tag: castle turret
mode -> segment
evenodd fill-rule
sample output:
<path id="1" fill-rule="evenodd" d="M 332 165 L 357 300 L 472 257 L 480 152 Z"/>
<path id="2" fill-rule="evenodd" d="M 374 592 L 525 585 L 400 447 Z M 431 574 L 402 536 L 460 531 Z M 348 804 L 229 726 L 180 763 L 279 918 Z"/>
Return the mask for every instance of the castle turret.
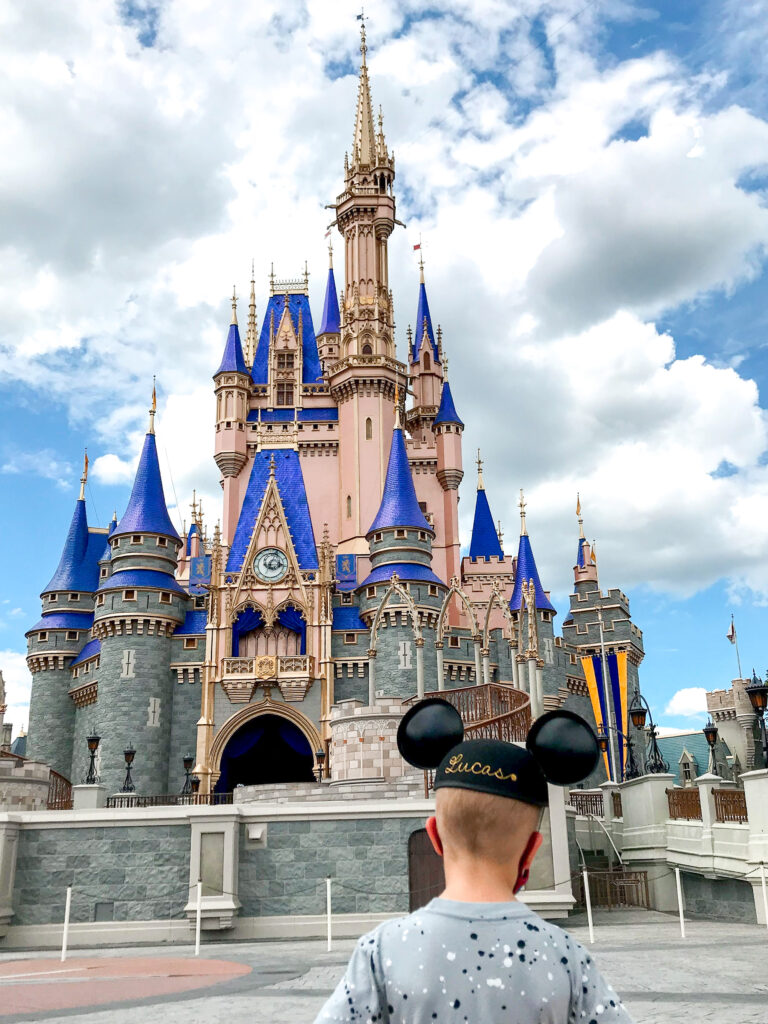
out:
<path id="1" fill-rule="evenodd" d="M 411 385 L 413 396 L 413 406 L 407 416 L 407 426 L 412 435 L 419 440 L 426 441 L 431 440 L 433 425 L 441 400 L 444 371 L 442 363 L 442 345 L 439 326 L 436 337 L 431 318 L 424 279 L 424 264 L 420 261 L 420 283 L 415 332 L 409 336 L 410 344 L 409 356 Z"/>
<path id="2" fill-rule="evenodd" d="M 75 706 L 70 696 L 71 664 L 89 640 L 93 617 L 93 594 L 98 582 L 98 558 L 106 538 L 106 531 L 88 529 L 85 493 L 88 461 L 86 456 L 79 495 L 57 569 L 42 593 L 42 618 L 27 632 L 28 646 L 27 663 L 33 678 L 30 706 L 29 736 L 27 748 L 29 755 L 48 764 L 65 777 L 70 779 Z"/>
<path id="3" fill-rule="evenodd" d="M 580 497 L 577 496 L 577 514 L 579 526 L 579 536 L 576 563 L 574 567 L 574 575 L 577 593 L 587 593 L 598 588 L 597 562 L 593 546 L 591 547 L 585 537 L 583 527 L 583 520 L 581 513 Z"/>
<path id="4" fill-rule="evenodd" d="M 491 558 L 503 559 L 504 555 L 499 536 L 493 521 L 484 485 L 482 473 L 482 464 L 478 454 L 478 476 L 475 508 L 469 556 L 473 560 L 481 558 L 487 561 Z"/>
<path id="5" fill-rule="evenodd" d="M 233 292 L 232 305 L 232 318 L 221 363 L 214 376 L 216 400 L 216 425 L 215 460 L 223 478 L 223 528 L 226 542 L 231 544 L 246 479 L 240 479 L 241 471 L 247 460 L 247 438 L 246 431 L 251 383 L 251 378 L 244 359 L 237 320 L 236 297 Z"/>
<path id="6" fill-rule="evenodd" d="M 333 258 L 332 247 L 329 246 L 329 268 L 321 324 L 317 337 L 317 341 L 319 357 L 324 368 L 339 358 L 340 332 L 340 314 L 333 265 Z"/>
<path id="7" fill-rule="evenodd" d="M 464 425 L 456 411 L 449 383 L 446 379 L 442 385 L 440 403 L 432 425 L 434 433 L 437 458 L 437 478 L 443 493 L 442 521 L 445 544 L 445 577 L 448 581 L 460 573 L 460 551 L 458 514 L 459 494 L 458 488 L 463 478 L 462 439 Z"/>
<path id="8" fill-rule="evenodd" d="M 98 582 L 93 633 L 101 642 L 97 700 L 77 711 L 79 737 L 84 726 L 96 728 L 101 736 L 100 778 L 113 793 L 121 789 L 125 777 L 124 748 L 135 747 L 134 777 L 137 790 L 150 795 L 167 792 L 172 701 L 171 636 L 178 625 L 183 622 L 189 598 L 174 576 L 181 540 L 169 517 L 163 490 L 154 431 L 154 398 L 149 428 L 140 457 L 132 492 L 125 512 L 109 538 L 110 556 L 107 576 Z M 75 764 L 85 755 L 76 741 Z"/>
<path id="9" fill-rule="evenodd" d="M 388 447 L 393 427 L 393 401 L 396 387 L 403 391 L 406 383 L 406 367 L 396 359 L 392 299 L 389 287 L 387 241 L 395 226 L 394 159 L 387 149 L 381 113 L 375 133 L 366 57 L 367 49 L 364 25 L 361 32 L 361 61 L 352 153 L 345 161 L 345 187 L 334 205 L 337 227 L 344 240 L 345 280 L 342 302 L 338 359 L 326 362 L 326 373 L 332 397 L 338 406 L 339 433 L 346 443 L 340 458 L 341 517 L 338 553 L 367 554 L 366 530 L 375 513 L 384 483 Z"/>

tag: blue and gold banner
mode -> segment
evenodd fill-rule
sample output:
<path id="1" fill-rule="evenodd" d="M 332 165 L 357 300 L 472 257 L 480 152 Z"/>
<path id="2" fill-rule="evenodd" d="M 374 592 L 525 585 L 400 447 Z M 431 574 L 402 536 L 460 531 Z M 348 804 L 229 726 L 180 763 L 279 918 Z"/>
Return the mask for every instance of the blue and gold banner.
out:
<path id="1" fill-rule="evenodd" d="M 609 654 L 607 658 L 614 714 L 617 728 L 622 735 L 618 737 L 620 768 L 620 779 L 624 780 L 626 763 L 626 738 L 628 731 L 627 669 L 627 663 L 628 655 L 626 651 L 615 654 Z"/>
<path id="2" fill-rule="evenodd" d="M 357 583 L 356 554 L 337 554 L 336 559 L 336 580 L 338 589 L 344 591 L 352 590 L 356 587 Z"/>
<path id="3" fill-rule="evenodd" d="M 601 726 L 607 727 L 611 722 L 608 710 L 608 702 L 603 679 L 602 665 L 600 655 L 582 657 L 581 662 L 587 684 L 598 733 Z M 609 779 L 615 779 L 613 768 L 610 741 L 607 750 L 603 755 L 606 772 Z"/>
<path id="4" fill-rule="evenodd" d="M 211 556 L 205 556 L 195 557 L 190 559 L 190 581 L 189 590 L 192 595 L 199 595 L 205 593 L 204 586 L 210 584 L 211 578 Z"/>

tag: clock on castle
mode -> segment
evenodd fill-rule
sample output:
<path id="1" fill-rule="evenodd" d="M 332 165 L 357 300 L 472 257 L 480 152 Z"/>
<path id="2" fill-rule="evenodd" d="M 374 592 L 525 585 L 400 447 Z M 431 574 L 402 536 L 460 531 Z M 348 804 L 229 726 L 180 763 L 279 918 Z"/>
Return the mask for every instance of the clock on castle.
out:
<path id="1" fill-rule="evenodd" d="M 601 592 L 594 553 L 579 529 L 573 593 L 562 624 L 539 574 L 521 498 L 519 540 L 505 553 L 478 464 L 471 539 L 462 554 L 457 506 L 463 472 L 462 423 L 446 373 L 446 349 L 461 342 L 433 321 L 423 268 L 410 296 L 393 296 L 389 284 L 390 243 L 396 224 L 395 164 L 380 117 L 374 122 L 364 27 L 352 142 L 346 157 L 339 142 L 340 190 L 331 207 L 344 256 L 340 291 L 330 265 L 322 311 L 310 309 L 306 274 L 285 281 L 271 277 L 259 324 L 254 279 L 243 336 L 235 302 L 220 364 L 213 374 L 215 432 L 212 442 L 223 490 L 220 528 L 209 531 L 195 502 L 190 527 L 178 534 L 168 514 L 159 468 L 152 415 L 127 508 L 105 531 L 89 527 L 82 485 L 58 567 L 42 593 L 42 617 L 27 633 L 32 686 L 28 752 L 79 783 L 88 765 L 87 735 L 100 735 L 100 776 L 111 793 L 121 789 L 125 747 L 135 746 L 134 783 L 141 794 L 175 793 L 184 782 L 183 759 L 190 749 L 202 794 L 230 792 L 235 786 L 310 782 L 318 770 L 338 784 L 365 778 L 397 780 L 407 771 L 393 741 L 402 705 L 426 693 L 442 693 L 460 709 L 469 732 L 522 738 L 531 718 L 560 705 L 633 736 L 627 713 L 643 655 L 642 634 L 631 621 L 628 600 L 619 589 Z M 613 741 L 593 781 L 625 773 L 625 747 Z M 412 328 L 396 347 L 394 302 L 416 313 Z"/>

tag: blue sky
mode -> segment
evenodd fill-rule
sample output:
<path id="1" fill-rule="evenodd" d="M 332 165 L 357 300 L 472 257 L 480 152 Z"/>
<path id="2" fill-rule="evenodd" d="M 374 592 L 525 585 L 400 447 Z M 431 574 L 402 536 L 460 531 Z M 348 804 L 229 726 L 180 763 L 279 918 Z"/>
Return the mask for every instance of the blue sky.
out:
<path id="1" fill-rule="evenodd" d="M 765 255 L 768 242 L 768 92 L 764 62 L 768 17 L 766 2 L 663 3 L 461 0 L 428 7 L 400 0 L 367 6 L 374 101 L 383 105 L 387 137 L 397 156 L 398 215 L 409 224 L 389 245 L 399 344 L 415 314 L 418 276 L 411 244 L 422 235 L 432 316 L 442 322 L 456 404 L 466 424 L 462 524 L 467 542 L 475 490 L 472 451 L 482 446 L 491 511 L 503 521 L 507 549 L 516 547 L 518 489 L 526 487 L 529 527 L 542 576 L 563 615 L 576 547 L 575 494 L 581 492 L 587 534 L 596 538 L 603 587 L 621 586 L 645 635 L 644 689 L 660 719 L 672 727 L 700 726 L 703 715 L 665 712 L 677 692 L 676 710 L 696 712 L 703 688 L 726 686 L 736 671 L 734 650 L 724 636 L 735 611 L 744 667 L 768 668 L 761 647 L 768 591 Z M 220 491 L 212 458 L 212 374 L 224 341 L 232 280 L 245 293 L 251 257 L 256 261 L 258 310 L 265 309 L 269 266 L 291 277 L 309 260 L 313 309 L 320 316 L 328 203 L 337 193 L 351 132 L 358 53 L 354 3 L 201 4 L 35 0 L 17 6 L 0 1 L 0 107 L 6 140 L 0 171 L 7 186 L 0 202 L 0 507 L 7 551 L 0 583 L 0 664 L 10 688 L 10 717 L 21 725 L 28 691 L 23 633 L 39 616 L 39 593 L 55 568 L 77 493 L 84 446 L 91 457 L 87 515 L 98 526 L 125 506 L 155 373 L 158 378 L 158 437 L 168 497 L 186 511 L 195 486 L 213 523 Z"/>

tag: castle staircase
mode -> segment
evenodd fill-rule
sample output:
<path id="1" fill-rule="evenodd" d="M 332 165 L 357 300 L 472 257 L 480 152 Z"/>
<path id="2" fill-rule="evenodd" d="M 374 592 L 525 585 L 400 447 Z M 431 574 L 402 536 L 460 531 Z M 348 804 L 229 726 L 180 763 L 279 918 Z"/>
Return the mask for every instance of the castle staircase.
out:
<path id="1" fill-rule="evenodd" d="M 465 738 L 492 738 L 510 742 L 524 742 L 531 725 L 530 697 L 527 693 L 508 685 L 500 683 L 491 683 L 425 693 L 425 697 L 439 697 L 451 703 L 459 712 L 465 727 Z M 403 702 L 407 706 L 417 702 L 417 696 Z"/>

